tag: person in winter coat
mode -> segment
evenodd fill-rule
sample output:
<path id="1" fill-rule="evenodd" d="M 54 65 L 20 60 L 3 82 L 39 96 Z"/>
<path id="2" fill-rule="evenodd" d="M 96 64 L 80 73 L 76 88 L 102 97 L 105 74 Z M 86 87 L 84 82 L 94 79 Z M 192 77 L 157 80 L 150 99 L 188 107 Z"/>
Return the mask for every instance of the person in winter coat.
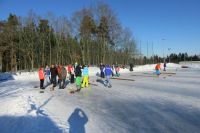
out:
<path id="1" fill-rule="evenodd" d="M 107 64 L 104 70 L 105 75 L 106 79 L 104 83 L 105 85 L 106 86 L 110 88 L 112 87 L 110 80 L 110 78 L 112 74 L 112 70 L 110 66 L 108 65 Z"/>
<path id="2" fill-rule="evenodd" d="M 67 74 L 67 70 L 65 69 L 64 64 L 61 68 L 61 77 L 62 81 L 61 79 L 62 84 L 61 89 L 64 89 L 65 87 L 65 82 Z"/>
<path id="3" fill-rule="evenodd" d="M 120 76 L 119 70 L 120 72 L 120 67 L 117 65 L 115 68 L 117 78 L 118 77 Z"/>
<path id="4" fill-rule="evenodd" d="M 81 79 L 82 73 L 80 65 L 78 64 L 75 70 L 76 81 L 77 91 L 80 91 L 81 89 Z"/>
<path id="5" fill-rule="evenodd" d="M 112 72 L 112 77 L 114 77 L 114 73 L 115 69 L 114 64 L 111 66 Z"/>
<path id="6" fill-rule="evenodd" d="M 62 80 L 61 69 L 62 65 L 58 65 L 57 69 L 58 75 L 58 79 L 59 89 L 61 89 L 61 84 Z"/>
<path id="7" fill-rule="evenodd" d="M 70 63 L 67 67 L 67 71 L 70 79 L 71 69 L 71 65 Z"/>
<path id="8" fill-rule="evenodd" d="M 78 65 L 78 64 L 76 61 L 74 65 L 75 67 L 75 69 Z"/>
<path id="9" fill-rule="evenodd" d="M 49 66 L 47 65 L 46 64 L 45 73 L 45 79 L 47 83 L 47 85 L 52 82 L 51 81 L 50 75 L 51 75 Z"/>
<path id="10" fill-rule="evenodd" d="M 83 67 L 83 79 L 82 88 L 86 87 L 85 86 L 85 84 L 87 88 L 89 84 L 89 73 L 88 68 L 85 64 Z"/>
<path id="11" fill-rule="evenodd" d="M 167 68 L 166 63 L 167 62 L 164 62 L 164 70 L 162 71 L 166 71 L 166 66 Z"/>
<path id="12" fill-rule="evenodd" d="M 158 77 L 161 73 L 160 72 L 161 68 L 160 63 L 158 63 L 155 68 L 157 76 L 158 74 Z"/>
<path id="13" fill-rule="evenodd" d="M 101 63 L 100 64 L 100 74 L 101 78 L 105 78 L 104 71 L 105 66 Z"/>
<path id="14" fill-rule="evenodd" d="M 40 89 L 45 89 L 43 85 L 44 85 L 44 80 L 45 76 L 43 67 L 41 66 L 38 71 L 38 73 L 40 81 Z"/>
<path id="15" fill-rule="evenodd" d="M 133 71 L 133 67 L 134 67 L 133 63 L 130 63 L 130 69 L 128 70 Z"/>
<path id="16" fill-rule="evenodd" d="M 73 64 L 71 67 L 71 69 L 70 82 L 70 83 L 74 83 L 74 79 L 75 69 Z"/>
<path id="17" fill-rule="evenodd" d="M 53 63 L 50 69 L 51 75 L 51 82 L 53 85 L 52 89 L 53 91 L 55 86 L 56 88 L 56 82 L 57 84 L 56 78 L 58 74 L 58 73 L 57 69 L 54 64 Z"/>

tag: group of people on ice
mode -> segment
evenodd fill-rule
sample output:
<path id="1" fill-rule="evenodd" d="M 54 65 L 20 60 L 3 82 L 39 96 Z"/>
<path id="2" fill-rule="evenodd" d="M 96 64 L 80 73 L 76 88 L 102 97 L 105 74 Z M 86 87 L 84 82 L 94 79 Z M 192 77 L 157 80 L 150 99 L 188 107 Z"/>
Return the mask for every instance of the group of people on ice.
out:
<path id="1" fill-rule="evenodd" d="M 113 78 L 114 74 L 115 76 L 119 77 L 120 75 L 119 71 L 120 73 L 120 66 L 118 65 L 113 65 L 115 64 L 111 65 L 105 65 L 102 63 L 100 63 L 100 76 L 101 78 L 105 78 L 105 70 L 106 66 L 109 66 L 111 69 L 112 73 L 111 73 Z M 115 75 L 114 73 L 115 71 Z"/>
<path id="2" fill-rule="evenodd" d="M 44 84 L 44 82 L 45 80 L 47 85 L 52 84 L 52 86 L 50 90 L 54 90 L 55 86 L 56 87 L 58 83 L 59 85 L 59 89 L 63 89 L 65 88 L 67 76 L 69 77 L 69 81 L 72 85 L 74 82 L 75 81 L 78 92 L 79 91 L 81 90 L 81 86 L 83 89 L 86 85 L 87 88 L 89 85 L 89 73 L 87 65 L 84 65 L 80 66 L 79 64 L 75 63 L 74 65 L 70 65 L 70 63 L 67 67 L 64 65 L 56 65 L 52 64 L 50 68 L 48 65 L 47 65 L 45 69 L 41 66 L 38 71 L 40 82 L 40 89 L 45 89 Z M 82 75 L 83 77 L 83 82 L 82 79 Z"/>
<path id="3" fill-rule="evenodd" d="M 62 65 L 56 65 L 52 64 L 50 68 L 47 64 L 46 68 L 40 67 L 38 72 L 40 81 L 40 89 L 45 89 L 44 84 L 44 80 L 46 84 L 47 85 L 52 84 L 52 86 L 50 90 L 54 90 L 58 83 L 59 85 L 59 89 L 64 89 L 66 84 L 67 77 L 69 77 L 69 81 L 72 85 L 75 81 L 76 85 L 77 91 L 79 91 L 82 89 L 80 88 L 89 87 L 89 73 L 88 66 L 86 65 L 81 65 L 77 63 L 73 64 L 75 65 L 71 65 L 69 64 L 68 66 Z M 104 85 L 108 87 L 112 87 L 110 80 L 111 75 L 113 77 L 114 75 L 118 77 L 120 76 L 120 72 L 119 74 L 120 69 L 119 65 L 105 65 L 101 63 L 100 66 L 100 75 L 102 79 L 105 78 Z M 115 71 L 115 75 L 114 73 Z"/>
<path id="4" fill-rule="evenodd" d="M 107 87 L 111 88 L 112 86 L 110 80 L 111 75 L 113 78 L 114 75 L 118 77 L 120 76 L 120 72 L 119 74 L 120 70 L 120 66 L 118 65 L 113 65 L 115 64 L 111 65 L 106 64 L 108 65 L 104 65 L 102 62 L 100 65 L 100 77 L 102 78 L 106 78 L 105 82 L 104 80 L 104 85 Z M 114 73 L 115 70 L 115 75 Z"/>
<path id="5" fill-rule="evenodd" d="M 45 80 L 47 85 L 52 84 L 52 86 L 50 90 L 54 90 L 58 83 L 59 85 L 59 89 L 64 89 L 66 86 L 66 82 L 67 76 L 69 77 L 69 81 L 72 85 L 75 81 L 76 85 L 77 91 L 79 91 L 86 86 L 87 87 L 89 87 L 89 73 L 88 66 L 86 65 L 81 65 L 77 63 L 73 64 L 75 65 L 71 65 L 69 64 L 68 66 L 62 65 L 56 65 L 52 64 L 50 68 L 47 64 L 45 70 L 42 66 L 40 67 L 38 72 L 40 81 L 40 89 L 45 89 L 44 84 L 44 82 Z M 109 88 L 112 87 L 110 80 L 110 78 L 114 76 L 119 77 L 120 75 L 120 66 L 118 65 L 105 65 L 102 63 L 100 63 L 100 76 L 103 80 L 105 77 L 104 85 Z M 157 76 L 161 74 L 160 69 L 161 71 L 161 65 L 162 64 L 158 63 L 155 68 Z M 166 71 L 166 63 L 164 63 L 164 71 Z"/>

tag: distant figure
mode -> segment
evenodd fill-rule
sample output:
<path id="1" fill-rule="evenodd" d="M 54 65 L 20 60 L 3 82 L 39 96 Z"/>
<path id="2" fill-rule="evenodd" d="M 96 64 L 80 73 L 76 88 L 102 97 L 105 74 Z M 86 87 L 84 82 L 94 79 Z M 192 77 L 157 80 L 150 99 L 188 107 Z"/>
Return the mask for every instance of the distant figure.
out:
<path id="1" fill-rule="evenodd" d="M 80 91 L 81 89 L 81 79 L 82 73 L 80 65 L 78 64 L 75 70 L 76 82 L 77 91 Z"/>
<path id="2" fill-rule="evenodd" d="M 45 77 L 46 83 L 47 85 L 51 83 L 51 80 L 50 75 L 51 75 L 49 66 L 47 65 L 46 64 L 45 73 Z"/>
<path id="3" fill-rule="evenodd" d="M 161 68 L 160 63 L 158 63 L 155 68 L 157 76 L 158 74 L 158 77 L 161 73 L 160 72 Z"/>
<path id="4" fill-rule="evenodd" d="M 120 72 L 120 66 L 116 65 L 115 67 L 116 75 L 118 78 L 120 75 L 119 70 Z"/>
<path id="5" fill-rule="evenodd" d="M 83 79 L 82 88 L 86 87 L 84 86 L 88 87 L 89 83 L 88 79 L 89 81 L 89 73 L 88 68 L 85 64 L 83 67 Z"/>
<path id="6" fill-rule="evenodd" d="M 112 70 L 112 77 L 114 77 L 115 65 L 113 64 L 111 68 Z"/>
<path id="7" fill-rule="evenodd" d="M 109 87 L 110 89 L 112 86 L 110 80 L 111 74 L 112 76 L 112 71 L 110 66 L 108 65 L 106 65 L 105 70 L 104 70 L 106 78 L 105 82 L 105 86 Z"/>
<path id="8" fill-rule="evenodd" d="M 61 68 L 61 80 L 62 78 L 61 83 L 62 81 L 61 89 L 64 89 L 65 88 L 65 84 L 67 73 L 67 71 L 65 67 L 64 68 L 64 64 Z"/>
<path id="9" fill-rule="evenodd" d="M 44 86 L 44 78 L 45 76 L 43 67 L 41 66 L 38 71 L 38 73 L 40 81 L 40 89 L 45 89 Z"/>
<path id="10" fill-rule="evenodd" d="M 71 67 L 71 69 L 70 82 L 70 83 L 74 83 L 74 79 L 75 69 L 73 64 Z"/>
<path id="11" fill-rule="evenodd" d="M 74 65 L 76 69 L 77 66 L 78 64 L 76 61 Z"/>
<path id="12" fill-rule="evenodd" d="M 67 67 L 67 71 L 70 76 L 71 73 L 71 65 L 70 63 Z"/>
<path id="13" fill-rule="evenodd" d="M 167 68 L 166 63 L 165 61 L 164 66 L 164 70 L 162 71 L 166 71 L 166 66 Z"/>
<path id="14" fill-rule="evenodd" d="M 51 89 L 52 90 L 54 90 L 54 87 L 56 87 L 56 82 L 57 84 L 56 77 L 58 74 L 57 68 L 56 68 L 54 64 L 53 63 L 50 69 L 51 75 L 51 82 L 53 85 Z"/>
<path id="15" fill-rule="evenodd" d="M 61 84 L 62 80 L 61 69 L 62 65 L 58 65 L 57 68 L 58 75 L 58 79 L 59 89 L 61 89 Z"/>
<path id="16" fill-rule="evenodd" d="M 85 128 L 86 123 L 88 122 L 88 118 L 86 114 L 85 115 L 84 111 L 78 108 L 76 108 L 69 118 L 68 121 L 70 127 L 69 129 L 69 133 L 86 133 Z"/>
<path id="17" fill-rule="evenodd" d="M 104 67 L 103 63 L 100 63 L 100 74 L 101 78 L 105 78 L 104 71 L 105 65 Z"/>
<path id="18" fill-rule="evenodd" d="M 133 67 L 134 67 L 132 63 L 130 63 L 130 71 L 133 71 Z"/>

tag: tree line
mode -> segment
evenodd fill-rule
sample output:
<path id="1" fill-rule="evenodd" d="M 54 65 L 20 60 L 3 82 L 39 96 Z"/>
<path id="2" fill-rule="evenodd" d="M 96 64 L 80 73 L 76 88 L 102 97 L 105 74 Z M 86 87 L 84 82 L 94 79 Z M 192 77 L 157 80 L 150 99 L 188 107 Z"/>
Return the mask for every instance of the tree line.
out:
<path id="1" fill-rule="evenodd" d="M 143 58 L 139 59 L 137 59 L 136 64 L 147 64 L 158 63 L 165 62 L 170 63 L 168 62 L 173 63 L 178 63 L 182 61 L 200 61 L 200 56 L 199 56 L 195 54 L 196 55 L 190 55 L 190 57 L 187 53 L 186 51 L 186 53 L 182 53 L 176 54 L 177 53 L 172 53 L 166 57 L 164 58 L 157 55 L 152 56 L 148 58 L 145 55 Z"/>
<path id="2" fill-rule="evenodd" d="M 131 31 L 121 25 L 119 20 L 114 12 L 107 4 L 101 3 L 97 3 L 95 6 L 87 7 L 73 13 L 70 17 L 64 16 L 57 17 L 51 13 L 47 13 L 47 15 L 42 17 L 36 14 L 32 11 L 29 12 L 26 17 L 21 17 L 14 14 L 10 14 L 7 20 L 0 20 L 0 64 L 2 64 L 2 71 L 10 71 L 14 72 L 18 70 L 32 70 L 41 66 L 53 64 L 68 64 L 77 62 L 83 64 L 96 65 L 102 62 L 106 64 L 110 64 L 115 63 L 127 65 L 134 57 L 138 53 L 136 44 Z"/>

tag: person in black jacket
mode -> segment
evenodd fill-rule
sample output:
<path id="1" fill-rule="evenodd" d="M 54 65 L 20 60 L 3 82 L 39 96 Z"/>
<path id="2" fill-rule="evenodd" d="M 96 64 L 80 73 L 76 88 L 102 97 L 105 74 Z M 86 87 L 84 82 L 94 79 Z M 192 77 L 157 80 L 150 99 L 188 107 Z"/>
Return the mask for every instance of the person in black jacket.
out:
<path id="1" fill-rule="evenodd" d="M 166 71 L 166 66 L 167 68 L 166 63 L 167 62 L 164 62 L 164 70 L 162 71 Z"/>
<path id="2" fill-rule="evenodd" d="M 75 70 L 76 82 L 77 91 L 80 91 L 81 89 L 81 84 L 82 78 L 81 80 L 82 73 L 80 65 L 78 64 Z"/>
<path id="3" fill-rule="evenodd" d="M 104 71 L 103 73 L 105 66 L 103 63 L 100 63 L 100 74 L 101 78 L 105 78 Z"/>
<path id="4" fill-rule="evenodd" d="M 56 87 L 56 81 L 57 83 L 56 78 L 56 77 L 58 74 L 57 68 L 56 68 L 54 64 L 53 63 L 50 69 L 51 75 L 51 82 L 53 85 L 52 89 L 50 90 L 54 90 L 54 87 Z"/>
<path id="5" fill-rule="evenodd" d="M 133 67 L 134 67 L 133 63 L 130 63 L 130 71 L 133 71 Z"/>

